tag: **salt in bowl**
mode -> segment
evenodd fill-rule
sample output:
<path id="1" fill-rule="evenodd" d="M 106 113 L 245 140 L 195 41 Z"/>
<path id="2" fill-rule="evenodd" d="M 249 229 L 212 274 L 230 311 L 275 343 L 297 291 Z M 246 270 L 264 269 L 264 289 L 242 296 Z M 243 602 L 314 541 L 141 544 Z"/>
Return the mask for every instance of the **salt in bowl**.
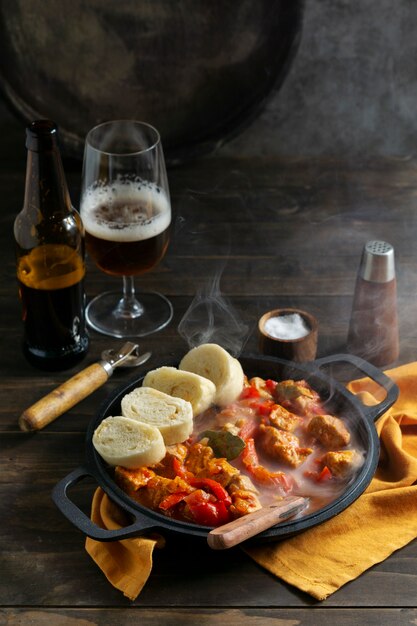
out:
<path id="1" fill-rule="evenodd" d="M 317 351 L 318 325 L 316 318 L 307 312 L 292 308 L 286 308 L 272 310 L 264 314 L 258 323 L 260 351 L 266 355 L 275 356 L 297 362 L 311 361 L 315 359 Z"/>

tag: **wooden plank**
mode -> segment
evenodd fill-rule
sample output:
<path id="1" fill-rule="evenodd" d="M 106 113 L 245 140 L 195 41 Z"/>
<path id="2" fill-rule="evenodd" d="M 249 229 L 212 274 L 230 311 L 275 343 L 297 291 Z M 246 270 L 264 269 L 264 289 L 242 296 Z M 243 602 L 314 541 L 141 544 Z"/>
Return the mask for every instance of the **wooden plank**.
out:
<path id="1" fill-rule="evenodd" d="M 329 611 L 316 608 L 302 611 L 297 609 L 227 609 L 221 608 L 217 610 L 205 609 L 192 610 L 184 608 L 166 610 L 158 608 L 144 608 L 136 606 L 132 608 L 98 610 L 77 608 L 29 609 L 5 609 L 0 612 L 8 626 L 23 626 L 27 624 L 34 626 L 48 626 L 52 623 L 56 626 L 90 626 L 94 625 L 107 626 L 137 626 L 139 620 L 142 626 L 172 626 L 180 624 L 184 626 L 194 626 L 198 623 L 214 626 L 294 626 L 315 626 L 319 623 L 325 626 L 340 624 L 344 626 L 356 626 L 361 623 L 370 626 L 385 626 L 414 624 L 417 614 L 417 609 L 340 609 Z"/>
<path id="2" fill-rule="evenodd" d="M 27 623 L 37 626 L 53 623 L 57 626 L 66 626 L 91 624 L 130 626 L 137 623 L 138 616 L 142 626 L 171 626 L 175 624 L 194 625 L 197 618 L 203 624 L 239 626 L 240 624 L 270 626 L 289 626 L 295 623 L 301 626 L 308 626 L 317 624 L 317 618 L 324 626 L 342 623 L 347 626 L 354 626 L 365 623 L 371 626 L 383 626 L 387 624 L 410 624 L 415 612 L 411 610 L 382 610 L 378 615 L 376 611 L 367 610 L 337 611 L 327 612 L 323 610 L 315 610 L 308 613 L 292 610 L 263 610 L 259 611 L 247 610 L 210 610 L 188 611 L 184 609 L 179 609 L 168 612 L 160 609 L 140 609 L 136 607 L 123 610 L 118 609 L 108 610 L 103 614 L 93 609 L 34 609 L 24 610 L 6 609 L 0 612 L 11 626 L 22 626 Z"/>
<path id="3" fill-rule="evenodd" d="M 0 429 L 17 428 L 17 419 L 21 412 L 81 368 L 100 359 L 101 351 L 110 345 L 115 345 L 115 341 L 93 333 L 89 354 L 81 365 L 64 372 L 51 374 L 36 370 L 27 364 L 19 348 L 21 331 L 14 316 L 15 306 L 7 307 L 7 300 L 3 313 L 3 357 L 1 363 L 3 379 L 0 389 Z M 231 299 L 232 303 L 248 330 L 244 347 L 244 352 L 259 353 L 256 321 L 265 311 L 278 306 L 297 306 L 315 314 L 319 322 L 318 357 L 346 351 L 346 340 L 351 308 L 351 298 L 302 296 L 296 297 L 282 296 L 278 297 L 266 296 L 254 298 L 249 296 Z M 140 340 L 142 350 L 152 349 L 153 353 L 151 360 L 140 370 L 124 369 L 117 370 L 106 384 L 68 413 L 66 418 L 62 418 L 48 427 L 48 431 L 59 431 L 84 429 L 102 401 L 116 388 L 125 384 L 143 372 L 166 363 L 175 363 L 188 348 L 187 344 L 177 333 L 178 324 L 192 302 L 192 298 L 173 298 L 175 314 L 174 321 L 162 334 L 158 333 L 150 339 Z M 417 328 L 414 322 L 417 316 L 417 300 L 413 297 L 399 299 L 400 335 L 400 362 L 404 363 L 415 359 L 417 352 Z M 26 380 L 30 376 L 30 385 Z"/>
<path id="4" fill-rule="evenodd" d="M 75 597 L 79 606 L 101 606 L 104 597 L 107 606 L 119 606 L 124 603 L 121 594 L 112 588 L 84 550 L 84 538 L 52 503 L 50 494 L 54 484 L 83 461 L 84 433 L 43 433 L 32 436 L 11 433 L 2 435 L 2 454 L 0 458 L 0 518 L 8 521 L 0 537 L 0 569 L 3 574 L 0 589 L 0 604 L 58 606 L 71 603 Z M 141 606 L 271 607 L 278 606 L 300 606 L 312 603 L 312 599 L 268 574 L 238 548 L 223 552 L 212 551 L 203 540 L 167 535 L 167 547 L 155 552 L 152 574 L 137 602 Z M 414 606 L 417 587 L 417 540 L 366 574 L 366 586 L 361 577 L 343 588 L 325 602 L 330 606 L 342 606 L 347 603 L 359 606 L 378 604 L 383 597 L 385 606 L 399 607 Z M 87 515 L 96 481 L 87 480 L 71 491 L 71 497 Z M 22 582 L 28 572 L 37 572 L 27 584 Z"/>
<path id="5" fill-rule="evenodd" d="M 139 619 L 143 624 L 247 623 L 354 624 L 390 624 L 416 621 L 415 602 L 417 587 L 417 544 L 416 540 L 321 603 L 272 577 L 238 549 L 218 554 L 187 539 L 170 538 L 165 549 L 156 551 L 152 575 L 134 606 L 112 588 L 84 550 L 84 537 L 64 518 L 51 501 L 52 485 L 83 461 L 85 430 L 101 403 L 115 389 L 135 376 L 134 371 L 116 372 L 107 384 L 42 432 L 32 435 L 19 432 L 16 420 L 23 409 L 81 368 L 50 374 L 34 370 L 25 361 L 19 349 L 22 328 L 14 274 L 13 242 L 10 236 L 13 220 L 22 205 L 25 163 L 24 150 L 16 150 L 11 160 L 0 154 L 0 184 L 8 203 L 0 218 L 2 317 L 0 323 L 2 346 L 0 398 L 0 516 L 5 521 L 0 538 L 0 604 L 9 607 L 1 616 L 10 624 L 79 623 L 130 624 Z M 188 347 L 177 328 L 199 288 L 211 286 L 214 276 L 221 275 L 221 295 L 229 299 L 248 328 L 244 351 L 258 352 L 256 322 L 264 311 L 280 306 L 296 306 L 311 312 L 319 319 L 319 356 L 344 351 L 355 279 L 362 247 L 367 238 L 384 238 L 394 244 L 397 256 L 401 348 L 400 363 L 417 358 L 417 271 L 415 193 L 417 162 L 388 159 L 347 163 L 336 159 L 231 159 L 209 158 L 169 171 L 175 218 L 171 248 L 157 270 L 137 279 L 138 288 L 159 290 L 168 295 L 174 303 L 174 319 L 166 329 L 140 341 L 141 348 L 154 351 L 149 369 L 179 358 Z M 119 280 L 103 275 L 89 261 L 86 282 L 88 297 L 121 285 Z M 86 365 L 99 359 L 101 350 L 120 342 L 92 332 Z M 73 492 L 78 505 L 88 512 L 95 481 L 85 481 Z M 68 163 L 68 176 L 73 199 L 77 205 L 80 182 L 80 164 Z M 16 125 L 13 131 L 20 136 L 21 129 Z"/>

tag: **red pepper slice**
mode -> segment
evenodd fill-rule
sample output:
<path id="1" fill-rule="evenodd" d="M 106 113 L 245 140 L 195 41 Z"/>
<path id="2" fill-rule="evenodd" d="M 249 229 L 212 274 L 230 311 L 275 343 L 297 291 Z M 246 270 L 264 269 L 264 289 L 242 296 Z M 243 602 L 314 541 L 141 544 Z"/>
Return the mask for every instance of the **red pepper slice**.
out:
<path id="1" fill-rule="evenodd" d="M 188 508 L 196 523 L 209 526 L 217 526 L 227 522 L 230 518 L 228 508 L 232 502 L 231 498 L 227 491 L 216 480 L 208 478 L 197 478 L 190 472 L 186 469 L 179 459 L 173 458 L 173 468 L 176 475 L 180 477 L 190 484 L 196 490 L 188 494 L 181 492 L 168 495 L 162 501 L 159 506 L 162 510 L 168 510 L 183 500 L 187 503 Z"/>
<path id="2" fill-rule="evenodd" d="M 246 442 L 248 439 L 253 438 L 259 426 L 258 422 L 253 420 L 254 419 L 248 419 L 241 427 L 239 432 L 239 436 Z"/>
<path id="3" fill-rule="evenodd" d="M 216 511 L 217 520 L 216 524 L 219 525 L 227 523 L 230 519 L 230 514 L 228 509 L 224 501 L 219 501 L 215 503 L 214 504 Z"/>
<path id="4" fill-rule="evenodd" d="M 226 506 L 223 501 L 212 502 L 206 499 L 211 497 L 203 491 L 199 489 L 196 490 L 184 498 L 184 499 L 193 518 L 196 523 L 206 526 L 218 526 L 227 522 L 230 520 L 230 516 Z"/>
<path id="5" fill-rule="evenodd" d="M 241 456 L 243 464 L 247 467 L 251 466 L 255 466 L 259 464 L 258 456 L 256 452 L 254 439 L 249 437 L 246 441 L 246 448 L 242 451 Z"/>
<path id="6" fill-rule="evenodd" d="M 266 381 L 265 379 L 265 385 L 269 392 L 273 393 L 277 385 L 277 382 L 271 379 L 267 379 Z"/>
<path id="7" fill-rule="evenodd" d="M 175 473 L 175 474 L 187 482 L 194 478 L 194 475 L 189 471 L 184 466 L 177 457 L 174 457 L 172 463 L 173 469 Z"/>
<path id="8" fill-rule="evenodd" d="M 259 406 L 258 411 L 262 416 L 269 417 L 270 414 L 274 407 L 275 406 L 276 406 L 274 402 L 266 400 L 261 404 Z"/>
<path id="9" fill-rule="evenodd" d="M 330 470 L 327 466 L 324 466 L 317 478 L 317 481 L 320 482 L 326 481 L 331 479 L 332 478 L 332 474 Z"/>
<path id="10" fill-rule="evenodd" d="M 281 487 L 286 493 L 291 489 L 291 485 L 287 479 L 287 477 L 284 472 L 272 472 L 263 466 L 259 464 L 258 456 L 256 451 L 254 439 L 253 438 L 246 440 L 246 446 L 241 455 L 242 462 L 254 479 L 261 484 L 270 485 L 276 485 Z"/>
<path id="11" fill-rule="evenodd" d="M 317 482 L 323 482 L 332 479 L 333 476 L 330 470 L 327 466 L 324 466 L 322 470 L 320 472 L 308 471 L 304 472 L 304 476 L 311 479 L 315 480 Z"/>
<path id="12" fill-rule="evenodd" d="M 178 492 L 167 495 L 161 502 L 160 501 L 159 508 L 165 511 L 170 509 L 172 508 L 177 504 L 184 499 L 184 497 L 188 495 L 187 492 Z"/>
<path id="13" fill-rule="evenodd" d="M 240 399 L 256 398 L 260 398 L 260 393 L 255 387 L 249 386 L 243 389 L 240 396 Z"/>
<path id="14" fill-rule="evenodd" d="M 202 489 L 209 492 L 219 501 L 229 504 L 231 504 L 231 498 L 227 491 L 223 488 L 221 484 L 214 480 L 209 478 L 194 478 L 189 481 L 189 484 L 198 489 Z"/>

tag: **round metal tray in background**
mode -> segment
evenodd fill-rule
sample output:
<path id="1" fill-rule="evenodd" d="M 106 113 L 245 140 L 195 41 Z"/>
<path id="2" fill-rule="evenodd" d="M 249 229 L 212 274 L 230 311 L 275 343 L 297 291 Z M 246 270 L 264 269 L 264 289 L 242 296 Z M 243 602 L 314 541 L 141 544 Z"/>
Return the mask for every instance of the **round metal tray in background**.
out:
<path id="1" fill-rule="evenodd" d="M 259 113 L 272 91 L 280 88 L 299 44 L 304 0 L 242 0 L 237 3 L 227 0 L 184 0 L 179 3 L 168 0 L 139 1 L 125 0 L 76 0 L 61 4 L 58 11 L 55 1 L 21 0 L 0 0 L 0 73 L 3 94 L 8 104 L 26 122 L 43 117 L 52 118 L 59 125 L 62 150 L 66 156 L 81 158 L 86 134 L 91 127 L 105 120 L 123 118 L 141 119 L 160 129 L 167 161 L 173 163 L 208 152 L 240 131 Z"/>

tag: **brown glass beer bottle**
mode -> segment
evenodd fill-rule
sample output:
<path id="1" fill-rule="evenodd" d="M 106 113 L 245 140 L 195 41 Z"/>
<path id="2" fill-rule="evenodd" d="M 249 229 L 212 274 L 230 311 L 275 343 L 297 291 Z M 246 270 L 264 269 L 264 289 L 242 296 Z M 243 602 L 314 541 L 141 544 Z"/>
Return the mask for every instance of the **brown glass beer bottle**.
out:
<path id="1" fill-rule="evenodd" d="M 17 274 L 24 326 L 23 351 L 28 361 L 33 365 L 42 369 L 53 371 L 69 368 L 81 360 L 87 352 L 89 343 L 84 314 L 85 304 L 84 279 L 85 272 L 84 251 L 84 233 L 81 218 L 72 206 L 63 169 L 57 138 L 57 126 L 50 119 L 31 122 L 26 131 L 27 165 L 24 204 L 14 223 L 14 235 L 16 244 Z"/>

